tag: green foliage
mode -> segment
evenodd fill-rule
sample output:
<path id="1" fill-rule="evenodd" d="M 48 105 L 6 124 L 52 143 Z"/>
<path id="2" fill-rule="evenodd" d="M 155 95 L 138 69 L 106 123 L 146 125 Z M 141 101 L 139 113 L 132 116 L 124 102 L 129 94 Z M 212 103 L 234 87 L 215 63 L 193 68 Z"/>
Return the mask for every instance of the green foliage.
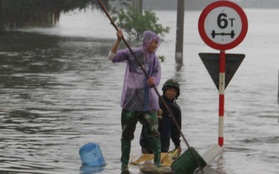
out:
<path id="1" fill-rule="evenodd" d="M 118 26 L 118 27 L 123 29 L 128 33 L 129 37 L 129 39 L 133 39 L 140 40 L 142 35 L 145 30 L 151 30 L 158 34 L 162 36 L 162 37 L 165 36 L 165 33 L 169 33 L 170 28 L 169 27 L 165 27 L 165 28 L 160 24 L 156 23 L 158 22 L 158 18 L 156 17 L 155 13 L 150 10 L 145 10 L 143 15 L 138 9 L 137 9 L 131 6 L 128 6 L 127 10 L 122 9 L 118 12 L 116 12 L 117 14 L 113 16 L 113 18 L 116 22 Z"/>
<path id="2" fill-rule="evenodd" d="M 166 56 L 160 55 L 158 57 L 160 61 L 161 59 L 161 62 L 164 62 L 166 58 L 164 57 Z"/>

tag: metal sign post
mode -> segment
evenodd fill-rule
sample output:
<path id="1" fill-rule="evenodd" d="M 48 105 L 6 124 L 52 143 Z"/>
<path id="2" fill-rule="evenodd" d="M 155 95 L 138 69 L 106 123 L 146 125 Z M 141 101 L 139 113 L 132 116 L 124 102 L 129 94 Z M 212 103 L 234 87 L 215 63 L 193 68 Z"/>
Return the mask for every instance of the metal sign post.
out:
<path id="1" fill-rule="evenodd" d="M 219 77 L 219 123 L 218 132 L 219 134 L 218 143 L 221 147 L 223 146 L 224 138 L 224 118 L 225 94 L 225 66 L 226 68 L 225 60 L 226 58 L 225 51 L 220 51 L 220 57 Z"/>
<path id="2" fill-rule="evenodd" d="M 236 4 L 229 1 L 217 1 L 210 4 L 203 10 L 200 16 L 198 24 L 199 32 L 201 37 L 206 44 L 211 47 L 215 49 L 220 50 L 219 65 L 219 120 L 219 125 L 218 134 L 219 132 L 218 144 L 223 147 L 224 141 L 224 111 L 225 97 L 224 93 L 225 89 L 225 83 L 226 57 L 225 50 L 231 49 L 237 46 L 245 37 L 248 29 L 248 25 L 247 18 L 244 12 L 241 7 Z"/>

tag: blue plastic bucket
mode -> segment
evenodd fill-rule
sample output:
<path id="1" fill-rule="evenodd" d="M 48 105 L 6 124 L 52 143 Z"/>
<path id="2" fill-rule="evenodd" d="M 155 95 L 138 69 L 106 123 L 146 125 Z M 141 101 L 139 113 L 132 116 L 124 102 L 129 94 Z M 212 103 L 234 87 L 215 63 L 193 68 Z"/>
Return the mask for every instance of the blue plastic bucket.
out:
<path id="1" fill-rule="evenodd" d="M 79 152 L 80 158 L 82 162 L 82 164 L 87 166 L 94 167 L 98 167 L 105 166 L 106 164 L 104 159 L 100 148 L 98 144 L 94 143 L 87 143 L 80 148 Z"/>

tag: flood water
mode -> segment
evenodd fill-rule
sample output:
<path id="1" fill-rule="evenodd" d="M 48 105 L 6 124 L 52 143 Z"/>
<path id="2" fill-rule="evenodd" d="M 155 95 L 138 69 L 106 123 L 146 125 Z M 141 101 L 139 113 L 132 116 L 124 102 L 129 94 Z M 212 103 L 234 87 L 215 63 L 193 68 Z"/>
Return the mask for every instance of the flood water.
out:
<path id="1" fill-rule="evenodd" d="M 121 64 L 113 64 L 106 59 L 109 50 L 115 38 L 115 31 L 103 13 L 87 11 L 70 12 L 62 15 L 59 24 L 52 28 L 35 28 L 1 33 L 0 48 L 0 173 L 45 173 L 50 174 L 73 173 L 93 173 L 120 174 L 120 138 L 121 134 L 120 121 L 120 97 L 125 65 Z M 277 101 L 278 91 L 278 71 L 279 67 L 278 52 L 279 35 L 278 10 L 265 10 L 245 9 L 249 24 L 248 34 L 241 44 L 226 53 L 239 53 L 247 55 L 226 89 L 225 98 L 224 153 L 209 166 L 215 173 L 223 174 L 279 174 L 279 165 L 278 105 Z M 219 95 L 217 89 L 198 55 L 199 52 L 219 53 L 204 44 L 199 35 L 197 25 L 200 11 L 185 12 L 184 41 L 184 65 L 180 67 L 175 65 L 176 11 L 156 11 L 156 14 L 163 26 L 169 26 L 172 30 L 166 35 L 156 54 L 166 56 L 166 61 L 161 63 L 162 69 L 162 79 L 159 91 L 164 81 L 170 78 L 177 78 L 181 85 L 181 94 L 177 102 L 182 106 L 183 124 L 182 131 L 190 145 L 194 147 L 201 154 L 218 141 L 218 99 Z M 99 143 L 107 165 L 103 168 L 82 168 L 78 152 L 80 147 L 89 142 Z M 138 125 L 131 153 L 140 153 L 140 148 L 138 144 L 140 125 Z M 182 142 L 183 151 L 187 149 L 186 143 Z M 136 169 L 133 173 L 139 173 Z"/>

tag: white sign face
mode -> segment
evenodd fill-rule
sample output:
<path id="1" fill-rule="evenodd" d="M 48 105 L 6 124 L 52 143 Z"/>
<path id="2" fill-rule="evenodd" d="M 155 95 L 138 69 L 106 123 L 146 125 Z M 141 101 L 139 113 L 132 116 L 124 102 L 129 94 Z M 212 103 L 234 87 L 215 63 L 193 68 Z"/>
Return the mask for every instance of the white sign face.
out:
<path id="1" fill-rule="evenodd" d="M 240 35 L 242 28 L 242 22 L 240 17 L 236 11 L 234 9 L 226 7 L 218 7 L 211 11 L 207 16 L 205 20 L 205 31 L 207 36 L 214 42 L 220 44 L 227 44 L 233 42 Z"/>
<path id="2" fill-rule="evenodd" d="M 223 1 L 221 0 L 212 3 L 207 6 L 202 12 L 199 19 L 198 26 L 201 37 L 206 44 L 215 49 L 222 50 L 226 50 L 231 49 L 238 45 L 245 37 L 248 29 L 248 23 L 247 18 L 243 10 L 236 4 L 226 0 Z"/>

